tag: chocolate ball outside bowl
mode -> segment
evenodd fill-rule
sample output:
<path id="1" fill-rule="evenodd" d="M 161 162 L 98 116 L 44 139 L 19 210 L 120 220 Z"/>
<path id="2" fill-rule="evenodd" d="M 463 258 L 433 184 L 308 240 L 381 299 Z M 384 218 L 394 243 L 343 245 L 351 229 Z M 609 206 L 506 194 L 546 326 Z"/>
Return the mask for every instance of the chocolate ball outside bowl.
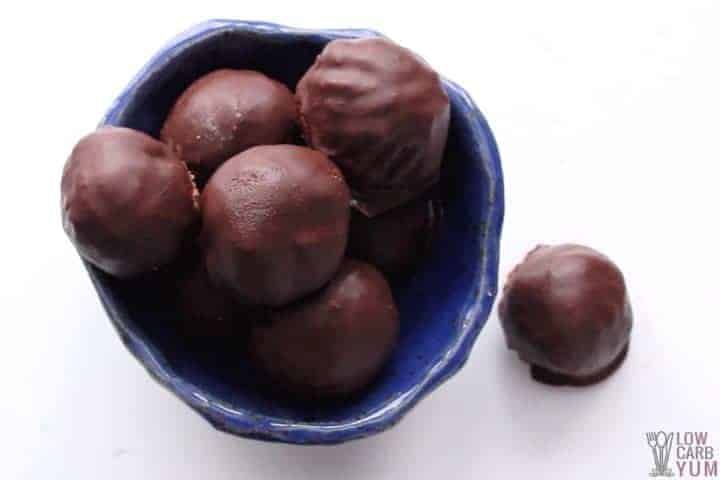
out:
<path id="1" fill-rule="evenodd" d="M 331 282 L 321 291 L 283 308 L 270 312 L 266 323 L 255 325 L 250 338 L 250 356 L 259 369 L 267 375 L 274 388 L 304 400 L 337 398 L 356 393 L 371 382 L 379 372 L 392 351 L 398 335 L 399 323 L 398 312 L 389 286 L 382 274 L 369 264 L 347 259 Z"/>
<path id="2" fill-rule="evenodd" d="M 170 145 L 179 157 L 187 163 L 203 184 L 222 163 L 234 155 L 256 145 L 289 143 L 294 138 L 296 130 L 296 105 L 294 96 L 286 86 L 258 72 L 247 70 L 220 69 L 209 73 L 192 83 L 175 102 L 161 130 L 161 139 Z"/>
<path id="3" fill-rule="evenodd" d="M 521 358 L 532 366 L 531 372 L 534 378 L 545 383 L 563 385 L 588 385 L 602 380 L 614 372 L 621 364 L 627 353 L 632 325 L 632 312 L 622 273 L 610 259 L 593 249 L 579 245 L 566 244 L 555 246 L 539 246 L 528 254 L 524 261 L 511 272 L 505 286 L 499 312 L 508 347 L 516 351 Z"/>
<path id="4" fill-rule="evenodd" d="M 308 148 L 288 145 L 254 147 L 230 159 L 219 168 L 207 184 L 201 197 L 203 224 L 200 241 L 204 249 L 207 270 L 214 284 L 231 292 L 240 300 L 249 303 L 278 306 L 288 303 L 319 288 L 329 281 L 340 265 L 346 245 L 350 211 L 350 193 L 340 171 L 323 153 Z"/>
<path id="5" fill-rule="evenodd" d="M 358 209 L 369 216 L 377 215 L 416 197 L 436 181 L 440 171 L 448 130 L 450 105 L 439 76 L 420 58 L 408 50 L 384 38 L 334 40 L 327 45 L 296 87 L 300 109 L 300 121 L 306 140 L 310 146 L 326 153 L 341 169 L 352 190 Z"/>
<path id="6" fill-rule="evenodd" d="M 196 225 L 198 217 L 197 193 L 187 166 L 178 159 L 166 145 L 138 131 L 117 127 L 104 127 L 82 138 L 73 150 L 64 168 L 61 184 L 62 217 L 64 229 L 82 257 L 105 272 L 118 277 L 130 277 L 156 270 L 170 263 L 178 254 Z"/>
<path id="7" fill-rule="evenodd" d="M 425 258 L 430 252 L 440 215 L 440 202 L 421 198 L 371 218 L 357 211 L 352 212 L 348 242 L 348 256 L 369 262 L 386 274 L 395 276 L 409 272 Z"/>

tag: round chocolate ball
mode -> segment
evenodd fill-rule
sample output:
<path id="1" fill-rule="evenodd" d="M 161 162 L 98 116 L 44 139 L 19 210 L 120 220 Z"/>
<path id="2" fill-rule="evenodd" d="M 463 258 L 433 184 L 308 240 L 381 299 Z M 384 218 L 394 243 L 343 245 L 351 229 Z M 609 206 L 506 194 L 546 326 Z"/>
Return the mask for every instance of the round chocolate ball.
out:
<path id="1" fill-rule="evenodd" d="M 585 385 L 594 383 L 608 377 L 622 362 L 628 349 L 632 322 L 632 312 L 623 276 L 617 266 L 601 253 L 584 246 L 568 244 L 556 246 L 538 246 L 509 275 L 499 308 L 499 313 L 509 349 L 515 350 L 523 360 L 531 364 L 533 377 L 546 383 L 565 385 Z"/>
<path id="2" fill-rule="evenodd" d="M 204 248 L 207 270 L 215 284 L 231 292 L 244 302 L 276 306 L 283 305 L 317 289 L 330 280 L 340 264 L 346 245 L 350 211 L 350 195 L 339 169 L 320 152 L 303 147 L 288 145 L 254 147 L 232 158 L 222 165 L 211 178 L 201 196 L 203 226 L 200 241 Z"/>
<path id="3" fill-rule="evenodd" d="M 293 138 L 296 126 L 296 106 L 294 96 L 286 86 L 258 72 L 246 70 L 221 69 L 212 72 L 198 79 L 187 88 L 174 104 L 161 131 L 161 139 L 169 144 L 179 157 L 186 162 L 199 177 L 204 182 L 220 164 L 236 154 L 256 145 L 287 143 Z"/>
<path id="4" fill-rule="evenodd" d="M 73 150 L 64 168 L 61 185 L 62 220 L 64 228 L 82 257 L 102 270 L 114 276 L 127 277 L 155 270 L 171 262 L 180 251 L 196 224 L 198 217 L 197 193 L 190 172 L 166 145 L 138 131 L 117 127 L 104 127 L 80 140 Z"/>
<path id="5" fill-rule="evenodd" d="M 323 290 L 291 305 L 269 313 L 267 322 L 254 326 L 250 338 L 250 356 L 274 387 L 302 398 L 324 398 L 350 395 L 368 385 L 376 376 L 388 358 L 396 342 L 399 326 L 399 318 L 389 285 L 380 272 L 368 264 L 352 260 L 345 260 L 337 274 Z"/>
<path id="6" fill-rule="evenodd" d="M 393 209 L 375 217 L 368 217 L 357 211 L 352 213 L 348 243 L 348 256 L 369 262 L 386 274 L 393 275 L 407 273 L 424 259 L 430 251 L 440 213 L 438 202 L 422 198 Z"/>
<path id="7" fill-rule="evenodd" d="M 417 196 L 436 181 L 439 174 L 448 131 L 450 104 L 439 77 L 420 57 L 384 38 L 333 40 L 325 48 L 296 87 L 300 108 L 300 121 L 306 140 L 310 146 L 324 152 L 339 165 L 352 189 L 357 208 L 370 216 L 384 212 Z"/>
<path id="8" fill-rule="evenodd" d="M 261 312 L 259 308 L 238 303 L 231 295 L 212 284 L 205 269 L 204 262 L 199 261 L 190 269 L 181 273 L 177 283 L 177 303 L 179 310 L 179 326 L 182 334 L 186 340 L 195 345 L 217 347 L 223 345 L 228 345 L 236 346 L 246 340 L 252 323 L 261 317 Z"/>

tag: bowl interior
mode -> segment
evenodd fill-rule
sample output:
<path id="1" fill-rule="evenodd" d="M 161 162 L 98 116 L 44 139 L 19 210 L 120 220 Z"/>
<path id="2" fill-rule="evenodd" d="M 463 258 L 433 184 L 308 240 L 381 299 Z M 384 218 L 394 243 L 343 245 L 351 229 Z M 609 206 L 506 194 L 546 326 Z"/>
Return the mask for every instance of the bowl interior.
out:
<path id="1" fill-rule="evenodd" d="M 375 383 L 362 395 L 342 404 L 318 406 L 302 405 L 268 395 L 259 388 L 252 369 L 218 356 L 200 356 L 183 348 L 172 326 L 177 314 L 169 301 L 152 288 L 140 283 L 115 281 L 90 267 L 104 303 L 125 341 L 151 372 L 198 411 L 209 404 L 220 407 L 205 415 L 223 428 L 246 435 L 263 437 L 261 423 L 290 426 L 303 424 L 340 426 L 381 414 L 399 402 L 416 401 L 421 390 L 429 390 L 463 363 L 477 332 L 485 321 L 495 292 L 497 252 L 493 250 L 489 268 L 486 259 L 487 234 L 499 236 L 499 224 L 488 234 L 488 220 L 499 179 L 490 174 L 488 151 L 494 151 L 494 144 L 478 145 L 478 119 L 464 93 L 448 82 L 446 86 L 452 102 L 452 117 L 442 176 L 437 191 L 443 205 L 444 219 L 432 253 L 410 277 L 393 283 L 393 291 L 401 313 L 401 331 L 398 346 L 387 366 Z M 127 126 L 156 136 L 173 101 L 193 80 L 217 68 L 241 68 L 258 70 L 285 83 L 292 89 L 326 43 L 333 38 L 367 33 L 327 33 L 276 31 L 226 24 L 189 34 L 155 57 L 108 113 L 105 123 Z M 483 308 L 477 309 L 479 295 L 490 296 Z M 251 432 L 240 426 L 255 422 L 257 431 Z M 230 418 L 221 418 L 224 410 Z M 483 141 L 493 143 L 491 136 Z"/>

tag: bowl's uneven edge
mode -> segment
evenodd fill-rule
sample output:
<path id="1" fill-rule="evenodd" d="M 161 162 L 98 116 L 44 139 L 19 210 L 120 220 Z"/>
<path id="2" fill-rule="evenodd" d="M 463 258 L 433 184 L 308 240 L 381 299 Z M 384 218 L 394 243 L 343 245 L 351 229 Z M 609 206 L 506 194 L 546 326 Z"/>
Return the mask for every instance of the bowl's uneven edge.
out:
<path id="1" fill-rule="evenodd" d="M 219 430 L 240 436 L 268 441 L 301 444 L 333 444 L 361 438 L 381 432 L 396 424 L 414 405 L 457 372 L 466 362 L 479 332 L 487 320 L 497 292 L 499 244 L 504 212 L 504 185 L 498 149 L 487 121 L 467 93 L 455 83 L 445 79 L 444 84 L 453 101 L 453 108 L 459 108 L 471 124 L 471 134 L 489 181 L 488 201 L 489 207 L 484 217 L 484 227 L 481 250 L 478 254 L 480 265 L 474 296 L 463 306 L 460 333 L 452 345 L 417 385 L 374 411 L 352 421 L 341 424 L 290 422 L 280 418 L 258 417 L 251 412 L 231 408 L 218 399 L 212 398 L 202 392 L 198 388 L 175 375 L 161 354 L 148 345 L 142 334 L 132 331 L 122 320 L 123 315 L 114 305 L 98 271 L 89 264 L 85 264 L 105 310 L 126 347 L 156 381 L 171 391 Z M 348 38 L 380 35 L 374 31 L 345 29 L 317 31 L 298 29 L 262 22 L 251 22 L 228 20 L 211 20 L 192 27 L 169 42 L 145 65 L 113 103 L 101 121 L 101 125 L 117 123 L 137 88 L 165 66 L 170 58 L 187 46 L 221 30 L 240 29 L 269 35 L 278 34 L 290 34 L 298 36 L 320 36 L 326 38 Z"/>

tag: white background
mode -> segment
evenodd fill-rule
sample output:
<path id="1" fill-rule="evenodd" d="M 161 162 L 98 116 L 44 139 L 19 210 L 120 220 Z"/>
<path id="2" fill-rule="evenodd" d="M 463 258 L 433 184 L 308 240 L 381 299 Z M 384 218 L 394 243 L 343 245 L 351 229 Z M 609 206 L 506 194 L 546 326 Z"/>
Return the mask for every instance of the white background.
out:
<path id="1" fill-rule="evenodd" d="M 658 429 L 707 431 L 720 455 L 720 358 L 718 193 L 720 145 L 720 1 L 570 1 L 412 2 L 412 8 L 398 6 L 401 2 L 225 1 L 175 2 L 73 2 L 68 0 L 43 6 L 9 1 L 0 13 L 0 159 L 3 177 L 0 249 L 0 421 L 0 477 L 38 479 L 482 479 L 539 478 L 586 479 L 646 479 L 653 461 L 643 432 Z M 63 233 L 59 217 L 60 169 L 75 140 L 92 129 L 115 95 L 147 59 L 169 38 L 192 24 L 213 17 L 265 20 L 306 27 L 371 27 L 422 54 L 439 71 L 463 85 L 487 115 L 500 145 L 506 179 L 507 210 L 502 246 L 501 277 L 537 242 L 582 242 L 604 251 L 624 269 L 634 304 L 636 323 L 629 360 L 615 376 L 598 386 L 582 390 L 546 387 L 532 382 L 525 367 L 506 349 L 495 312 L 489 319 L 464 370 L 414 409 L 397 427 L 380 436 L 337 447 L 309 448 L 258 443 L 218 433 L 152 381 L 124 349 L 109 325 L 80 262 Z"/>

